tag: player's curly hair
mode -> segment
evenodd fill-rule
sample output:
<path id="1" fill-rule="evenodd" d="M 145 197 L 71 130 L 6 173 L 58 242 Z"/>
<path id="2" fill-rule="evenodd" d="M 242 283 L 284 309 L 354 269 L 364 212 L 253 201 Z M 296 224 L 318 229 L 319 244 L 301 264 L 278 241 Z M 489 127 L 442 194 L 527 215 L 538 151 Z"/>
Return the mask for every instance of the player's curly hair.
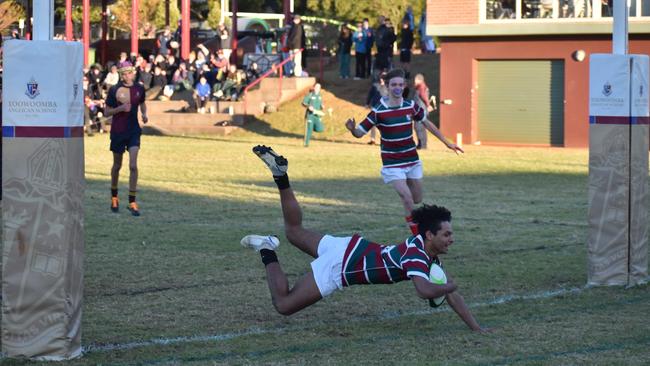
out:
<path id="1" fill-rule="evenodd" d="M 387 85 L 391 79 L 396 77 L 405 78 L 405 71 L 401 69 L 397 68 L 391 70 L 383 77 Z"/>
<path id="2" fill-rule="evenodd" d="M 444 207 L 440 206 L 423 204 L 423 206 L 413 210 L 411 214 L 413 222 L 417 224 L 419 233 L 422 235 L 428 230 L 432 232 L 435 235 L 440 228 L 442 222 L 451 222 L 452 217 L 450 211 Z"/>

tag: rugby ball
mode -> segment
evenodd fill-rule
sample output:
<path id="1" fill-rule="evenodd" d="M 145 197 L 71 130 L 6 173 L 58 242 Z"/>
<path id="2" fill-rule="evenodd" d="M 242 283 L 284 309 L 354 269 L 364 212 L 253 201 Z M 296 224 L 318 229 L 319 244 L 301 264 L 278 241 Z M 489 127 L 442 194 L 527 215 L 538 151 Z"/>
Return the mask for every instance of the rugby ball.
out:
<path id="1" fill-rule="evenodd" d="M 430 269 L 429 279 L 431 283 L 438 285 L 443 285 L 447 283 L 447 279 L 445 274 L 441 266 L 433 262 Z M 429 303 L 431 307 L 437 307 L 443 304 L 445 300 L 446 296 L 442 296 L 434 299 L 429 299 Z"/>
<path id="2" fill-rule="evenodd" d="M 121 104 L 126 104 L 130 102 L 130 92 L 129 88 L 123 87 L 121 87 L 117 89 L 116 93 L 116 97 L 117 101 Z"/>

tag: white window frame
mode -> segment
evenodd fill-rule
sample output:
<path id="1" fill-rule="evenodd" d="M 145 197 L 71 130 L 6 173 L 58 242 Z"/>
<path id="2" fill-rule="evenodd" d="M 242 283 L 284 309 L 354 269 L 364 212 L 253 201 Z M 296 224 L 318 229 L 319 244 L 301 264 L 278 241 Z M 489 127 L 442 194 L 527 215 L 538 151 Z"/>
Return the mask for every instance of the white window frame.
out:
<path id="1" fill-rule="evenodd" d="M 567 18 L 559 18 L 560 10 L 559 0 L 553 0 L 552 18 L 522 18 L 522 12 L 523 0 L 515 0 L 515 9 L 512 10 L 515 12 L 515 19 L 487 19 L 487 0 L 479 0 L 479 24 L 492 23 L 536 22 L 582 22 L 601 21 L 604 19 L 612 19 L 612 17 L 602 17 L 601 10 L 601 6 L 592 6 L 592 12 L 591 17 L 579 18 L 575 18 L 571 17 Z M 630 16 L 630 19 L 639 20 L 649 20 L 650 16 L 643 16 L 643 0 L 628 0 L 628 8 L 631 8 L 633 1 L 636 5 L 636 13 L 634 16 Z M 594 3 L 600 4 L 600 0 L 590 0 Z"/>

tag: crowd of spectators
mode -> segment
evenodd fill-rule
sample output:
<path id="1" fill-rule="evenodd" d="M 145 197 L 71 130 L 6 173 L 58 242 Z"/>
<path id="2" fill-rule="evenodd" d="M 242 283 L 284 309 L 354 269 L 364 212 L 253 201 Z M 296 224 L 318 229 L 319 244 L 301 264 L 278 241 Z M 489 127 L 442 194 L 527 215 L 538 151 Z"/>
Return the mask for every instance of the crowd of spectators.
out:
<path id="1" fill-rule="evenodd" d="M 350 78 L 350 62 L 352 49 L 354 50 L 356 63 L 354 80 L 374 77 L 395 67 L 393 59 L 395 48 L 399 55 L 399 67 L 405 70 L 407 79 L 410 78 L 410 62 L 416 31 L 420 36 L 422 52 L 435 52 L 435 47 L 431 38 L 425 35 L 424 28 L 426 21 L 424 14 L 420 20 L 420 27 L 416 30 L 412 8 L 409 6 L 399 25 L 398 31 L 394 28 L 392 21 L 384 16 L 379 16 L 377 28 L 369 27 L 369 20 L 366 18 L 356 23 L 356 27 L 348 24 L 342 24 L 338 39 L 337 55 L 339 63 L 339 76 L 344 79 Z M 373 56 L 373 46 L 376 50 Z"/>
<path id="2" fill-rule="evenodd" d="M 136 67 L 136 82 L 142 84 L 146 92 L 146 100 L 185 100 L 189 106 L 186 111 L 202 113 L 215 111 L 208 106 L 209 101 L 235 101 L 239 100 L 246 85 L 259 78 L 260 72 L 257 64 L 253 61 L 244 69 L 238 69 L 236 65 L 230 63 L 230 34 L 222 23 L 218 29 L 220 44 L 215 52 L 211 52 L 207 47 L 201 44 L 191 51 L 187 59 L 183 60 L 178 57 L 179 44 L 177 36 L 167 27 L 156 39 L 156 51 L 146 58 L 139 54 L 128 55 L 123 51 L 117 60 L 108 62 L 105 66 L 94 64 L 84 71 L 84 86 L 87 122 L 89 131 L 103 131 L 102 118 L 105 98 L 109 89 L 119 82 L 118 68 L 121 63 L 129 62 Z"/>

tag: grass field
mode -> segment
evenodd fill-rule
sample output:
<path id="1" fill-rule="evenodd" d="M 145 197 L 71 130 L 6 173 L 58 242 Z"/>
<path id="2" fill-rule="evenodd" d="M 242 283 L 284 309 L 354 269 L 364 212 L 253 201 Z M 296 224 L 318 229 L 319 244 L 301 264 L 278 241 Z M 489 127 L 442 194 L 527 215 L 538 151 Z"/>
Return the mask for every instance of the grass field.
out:
<path id="1" fill-rule="evenodd" d="M 285 317 L 274 313 L 258 255 L 239 246 L 239 238 L 249 233 L 277 233 L 283 240 L 278 255 L 292 282 L 309 268 L 310 259 L 284 241 L 277 191 L 266 169 L 249 150 L 255 143 L 268 143 L 289 158 L 292 183 L 303 206 L 306 226 L 337 235 L 358 232 L 377 242 L 397 242 L 407 235 L 397 195 L 380 181 L 378 147 L 357 143 L 316 141 L 309 149 L 302 148 L 299 137 L 264 137 L 248 131 L 227 139 L 144 136 L 141 157 L 141 217 L 135 219 L 126 212 L 112 214 L 108 208 L 110 155 L 106 135 L 86 139 L 86 245 L 83 344 L 89 350 L 83 358 L 66 364 L 75 365 L 347 364 L 648 364 L 650 339 L 648 313 L 650 298 L 648 287 L 582 289 L 586 281 L 586 215 L 587 151 L 571 149 L 468 147 L 464 157 L 448 153 L 438 144 L 424 153 L 426 201 L 445 205 L 453 211 L 456 240 L 445 262 L 481 324 L 496 329 L 492 335 L 472 334 L 447 307 L 433 312 L 408 282 L 387 286 L 357 286 L 345 290 L 293 316 Z M 22 361 L 2 360 L 3 365 L 20 365 Z"/>
<path id="2" fill-rule="evenodd" d="M 109 211 L 109 174 L 111 158 L 105 134 L 86 139 L 85 288 L 82 339 L 87 354 L 65 365 L 202 365 L 293 364 L 506 365 L 645 365 L 650 361 L 650 293 L 647 285 L 634 288 L 586 288 L 587 150 L 576 149 L 467 146 L 465 156 L 455 156 L 437 143 L 420 155 L 424 163 L 425 201 L 451 208 L 456 241 L 444 262 L 480 323 L 495 330 L 488 335 L 472 334 L 446 305 L 433 311 L 408 281 L 390 286 L 359 286 L 348 288 L 289 318 L 274 313 L 258 254 L 240 247 L 240 238 L 248 233 L 278 234 L 282 241 L 278 256 L 292 283 L 309 269 L 310 258 L 288 244 L 284 237 L 277 191 L 266 168 L 250 151 L 258 142 L 270 145 L 289 159 L 292 184 L 302 204 L 306 226 L 335 235 L 359 233 L 376 242 L 396 243 L 408 235 L 397 194 L 381 183 L 379 149 L 348 137 L 341 124 L 346 115 L 363 115 L 363 109 L 340 80 L 326 84 L 326 102 L 336 106 L 334 118 L 326 117 L 327 131 L 307 149 L 302 147 L 302 111 L 297 100 L 284 105 L 281 112 L 250 121 L 245 130 L 225 138 L 143 136 L 140 160 L 140 188 L 141 218 L 131 217 L 125 210 L 117 215 Z M 120 186 L 122 202 L 126 202 L 126 168 Z M 2 366 L 37 363 L 3 359 Z"/>

